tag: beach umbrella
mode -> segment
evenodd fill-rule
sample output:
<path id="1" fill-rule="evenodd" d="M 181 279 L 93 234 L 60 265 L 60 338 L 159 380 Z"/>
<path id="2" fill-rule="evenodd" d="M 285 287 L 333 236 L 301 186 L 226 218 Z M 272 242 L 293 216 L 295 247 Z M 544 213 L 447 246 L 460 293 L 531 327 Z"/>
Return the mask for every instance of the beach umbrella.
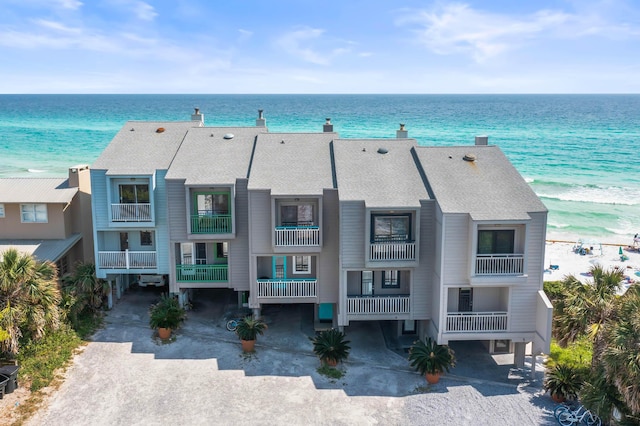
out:
<path id="1" fill-rule="evenodd" d="M 619 247 L 619 255 L 623 255 L 623 251 L 622 247 Z"/>

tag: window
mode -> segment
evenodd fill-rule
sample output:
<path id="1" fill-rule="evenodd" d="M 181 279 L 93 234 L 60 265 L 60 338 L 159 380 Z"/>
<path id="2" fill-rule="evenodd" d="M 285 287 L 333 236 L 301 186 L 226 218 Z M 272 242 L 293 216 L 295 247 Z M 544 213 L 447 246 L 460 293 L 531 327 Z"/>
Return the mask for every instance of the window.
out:
<path id="1" fill-rule="evenodd" d="M 119 187 L 119 199 L 121 204 L 136 204 L 149 203 L 149 188 L 148 184 L 120 184 Z"/>
<path id="2" fill-rule="evenodd" d="M 400 242 L 405 242 L 409 240 L 410 236 L 410 215 L 373 215 L 372 234 L 372 238 L 373 242 L 391 242 L 395 241 Z"/>
<path id="3" fill-rule="evenodd" d="M 56 262 L 56 266 L 58 271 L 58 277 L 61 278 L 65 275 L 69 273 L 68 261 L 67 256 L 63 256 Z"/>
<path id="4" fill-rule="evenodd" d="M 477 254 L 510 254 L 514 253 L 514 238 L 515 230 L 478 230 L 478 247 Z"/>
<path id="5" fill-rule="evenodd" d="M 0 204 L 0 218 L 4 218 L 5 217 L 5 213 L 4 204 Z"/>
<path id="6" fill-rule="evenodd" d="M 47 208 L 46 204 L 21 204 L 21 221 L 24 223 L 47 223 L 48 220 L 47 215 Z"/>
<path id="7" fill-rule="evenodd" d="M 229 214 L 229 193 L 199 193 L 195 195 L 196 201 L 197 214 L 202 215 L 225 215 Z"/>
<path id="8" fill-rule="evenodd" d="M 196 255 L 196 261 L 195 263 L 199 265 L 206 265 L 207 263 L 207 255 L 206 244 L 204 243 L 195 243 Z"/>
<path id="9" fill-rule="evenodd" d="M 140 231 L 140 244 L 143 246 L 152 246 L 152 236 L 150 231 Z"/>
<path id="10" fill-rule="evenodd" d="M 361 280 L 362 284 L 361 289 L 361 294 L 364 295 L 372 295 L 374 294 L 373 287 L 373 271 L 362 271 L 361 276 Z"/>
<path id="11" fill-rule="evenodd" d="M 311 267 L 310 256 L 294 256 L 294 261 L 293 274 L 307 274 L 311 273 Z"/>
<path id="12" fill-rule="evenodd" d="M 220 243 L 216 243 L 216 257 L 220 259 L 224 258 L 228 258 L 228 242 L 224 242 Z"/>
<path id="13" fill-rule="evenodd" d="M 314 226 L 313 208 L 313 204 L 301 204 L 299 205 L 283 205 L 280 207 L 281 225 L 284 226 Z"/>
<path id="14" fill-rule="evenodd" d="M 382 288 L 400 288 L 400 274 L 398 270 L 388 270 L 384 271 L 383 270 Z"/>

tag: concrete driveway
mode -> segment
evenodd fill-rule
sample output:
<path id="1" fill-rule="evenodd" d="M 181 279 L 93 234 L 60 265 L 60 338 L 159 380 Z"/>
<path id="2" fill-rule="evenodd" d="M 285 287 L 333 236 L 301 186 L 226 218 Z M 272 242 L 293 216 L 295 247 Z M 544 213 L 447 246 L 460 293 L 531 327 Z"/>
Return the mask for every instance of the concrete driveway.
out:
<path id="1" fill-rule="evenodd" d="M 555 424 L 552 414 L 553 404 L 540 388 L 540 376 L 533 383 L 516 377 L 517 384 L 460 376 L 458 372 L 476 372 L 495 367 L 490 356 L 481 361 L 463 361 L 436 385 L 428 386 L 423 378 L 409 368 L 406 357 L 386 348 L 380 324 L 375 322 L 352 323 L 347 332 L 352 348 L 349 360 L 341 367 L 346 373 L 342 379 L 332 380 L 316 372 L 319 362 L 307 337 L 313 333 L 310 312 L 303 307 L 285 305 L 269 306 L 263 312 L 270 329 L 259 338 L 255 355 L 242 354 L 237 336 L 225 329 L 225 314 L 230 306 L 219 291 L 203 292 L 172 343 L 164 344 L 154 338 L 148 326 L 147 307 L 159 296 L 156 290 L 132 288 L 107 316 L 105 327 L 97 333 L 81 355 L 76 356 L 63 384 L 45 407 L 26 423 L 32 425 L 293 425 L 406 425 L 441 424 L 460 425 L 473 424 L 528 425 Z"/>

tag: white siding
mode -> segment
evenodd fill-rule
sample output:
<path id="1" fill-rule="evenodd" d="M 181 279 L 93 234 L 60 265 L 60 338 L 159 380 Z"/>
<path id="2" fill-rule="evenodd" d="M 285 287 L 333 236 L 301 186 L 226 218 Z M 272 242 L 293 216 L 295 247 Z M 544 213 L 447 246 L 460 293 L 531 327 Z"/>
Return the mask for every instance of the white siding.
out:
<path id="1" fill-rule="evenodd" d="M 230 242 L 229 249 L 229 276 L 230 286 L 239 291 L 248 291 L 250 286 L 249 266 L 249 227 L 247 179 L 239 179 L 236 184 L 235 197 L 235 222 L 236 238 Z"/>
<path id="2" fill-rule="evenodd" d="M 340 251 L 342 266 L 345 269 L 360 269 L 364 268 L 365 258 L 365 207 L 363 201 L 340 202 Z"/>
<path id="3" fill-rule="evenodd" d="M 338 191 L 328 189 L 323 191 L 323 218 L 322 222 L 323 242 L 322 251 L 319 257 L 318 288 L 319 303 L 334 303 L 338 302 L 339 294 L 339 225 L 339 208 Z"/>
<path id="4" fill-rule="evenodd" d="M 435 248 L 435 201 L 422 201 L 419 213 L 420 227 L 420 234 L 418 238 L 420 258 L 418 267 L 413 270 L 413 287 L 411 291 L 412 306 L 411 311 L 413 319 L 426 319 L 430 318 L 432 310 L 431 300 L 433 296 L 433 285 L 431 279 L 433 275 Z"/>
<path id="5" fill-rule="evenodd" d="M 542 290 L 542 275 L 544 268 L 544 242 L 546 230 L 546 213 L 531 214 L 532 218 L 531 222 L 527 226 L 527 235 L 525 257 L 526 255 L 528 280 L 525 285 L 512 286 L 511 297 L 511 301 L 509 309 L 510 315 L 510 332 L 530 332 L 535 331 L 538 294 L 538 290 Z"/>
<path id="6" fill-rule="evenodd" d="M 448 214 L 444 216 L 444 229 L 443 233 L 444 243 L 443 249 L 441 255 L 444 260 L 442 275 L 444 285 L 453 285 L 458 286 L 467 285 L 469 282 L 470 263 L 469 258 L 470 248 L 469 218 L 467 214 Z"/>

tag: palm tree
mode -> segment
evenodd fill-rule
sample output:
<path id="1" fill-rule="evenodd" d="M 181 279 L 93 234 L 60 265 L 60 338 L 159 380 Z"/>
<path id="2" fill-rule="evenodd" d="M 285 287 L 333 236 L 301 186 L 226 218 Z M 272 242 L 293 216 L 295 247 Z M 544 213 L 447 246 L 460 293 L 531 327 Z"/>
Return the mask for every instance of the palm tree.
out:
<path id="1" fill-rule="evenodd" d="M 68 276 L 63 279 L 63 288 L 65 299 L 68 305 L 67 309 L 71 315 L 71 320 L 74 324 L 77 320 L 77 315 L 85 310 L 87 310 L 94 314 L 102 307 L 106 296 L 109 291 L 109 286 L 107 281 L 97 278 L 95 272 L 95 265 L 92 263 L 81 263 L 76 266 L 73 275 Z"/>
<path id="2" fill-rule="evenodd" d="M 582 283 L 573 275 L 567 276 L 563 281 L 566 293 L 564 301 L 556 306 L 554 333 L 560 345 L 565 346 L 579 337 L 586 334 L 590 336 L 594 343 L 594 359 L 599 359 L 604 348 L 604 343 L 602 339 L 602 328 L 612 316 L 619 287 L 624 275 L 624 269 L 615 266 L 605 271 L 601 266 L 597 265 L 590 268 L 590 272 L 593 278 L 592 282 Z"/>
<path id="3" fill-rule="evenodd" d="M 604 339 L 607 343 L 601 361 L 607 376 L 616 387 L 624 402 L 633 414 L 640 416 L 640 287 L 632 285 L 619 300 L 616 311 L 616 320 L 611 323 L 605 331 Z"/>
<path id="4" fill-rule="evenodd" d="M 57 280 L 57 269 L 51 262 L 44 262 L 36 261 L 31 255 L 20 253 L 14 249 L 7 249 L 0 257 L 0 307 L 3 311 L 0 327 L 8 332 L 9 338 L 0 343 L 0 349 L 9 353 L 16 354 L 19 348 L 19 339 L 24 335 L 36 340 L 42 338 L 47 331 L 57 329 L 60 323 L 60 293 Z"/>

